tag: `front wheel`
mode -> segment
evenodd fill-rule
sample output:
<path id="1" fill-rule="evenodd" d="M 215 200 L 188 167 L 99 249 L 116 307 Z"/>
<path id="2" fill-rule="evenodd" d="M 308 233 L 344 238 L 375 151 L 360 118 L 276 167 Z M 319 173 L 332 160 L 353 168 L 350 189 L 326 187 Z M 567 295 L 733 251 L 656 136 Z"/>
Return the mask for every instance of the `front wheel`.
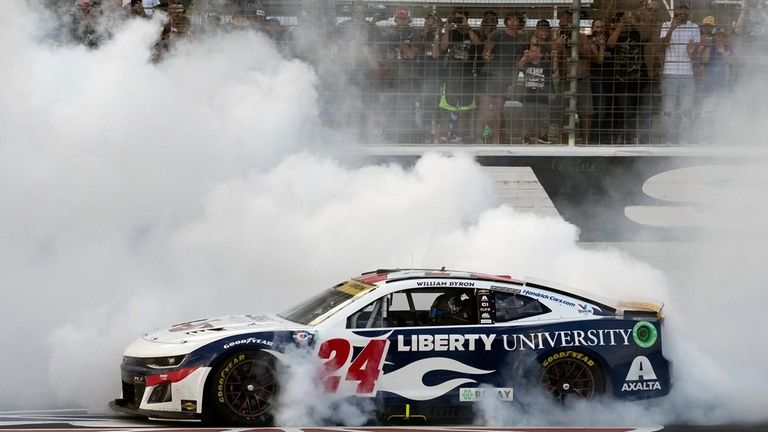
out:
<path id="1" fill-rule="evenodd" d="M 277 376 L 273 359 L 267 354 L 256 351 L 245 351 L 236 353 L 225 359 L 213 372 L 211 381 L 207 389 L 207 396 L 212 409 L 210 421 L 249 426 L 262 426 L 271 424 L 273 419 L 273 410 L 277 400 L 278 387 Z"/>
<path id="2" fill-rule="evenodd" d="M 605 392 L 605 385 L 603 373 L 595 359 L 582 353 L 571 351 L 560 351 L 546 357 L 541 364 L 543 370 L 542 381 L 545 387 L 553 396 L 556 400 L 562 403 L 571 398 L 588 400 Z"/>

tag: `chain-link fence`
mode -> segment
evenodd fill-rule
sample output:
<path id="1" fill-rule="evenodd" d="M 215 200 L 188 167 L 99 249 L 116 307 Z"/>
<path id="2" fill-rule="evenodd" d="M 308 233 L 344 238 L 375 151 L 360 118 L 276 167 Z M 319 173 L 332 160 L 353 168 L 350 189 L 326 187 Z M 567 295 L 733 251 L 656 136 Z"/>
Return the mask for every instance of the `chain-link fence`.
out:
<path id="1" fill-rule="evenodd" d="M 312 63 L 320 78 L 322 119 L 331 127 L 352 131 L 363 144 L 409 144 L 672 145 L 704 143 L 711 135 L 708 131 L 738 84 L 765 69 L 762 39 L 768 27 L 768 1 L 684 0 L 563 0 L 559 1 L 509 0 L 497 3 L 487 0 L 354 1 L 326 0 L 261 1 L 251 0 L 185 0 L 184 5 L 190 25 L 182 31 L 192 37 L 241 30 L 261 31 L 272 38 L 285 55 Z M 144 0 L 147 11 L 168 8 L 167 1 Z M 172 22 L 167 33 L 176 36 Z"/>

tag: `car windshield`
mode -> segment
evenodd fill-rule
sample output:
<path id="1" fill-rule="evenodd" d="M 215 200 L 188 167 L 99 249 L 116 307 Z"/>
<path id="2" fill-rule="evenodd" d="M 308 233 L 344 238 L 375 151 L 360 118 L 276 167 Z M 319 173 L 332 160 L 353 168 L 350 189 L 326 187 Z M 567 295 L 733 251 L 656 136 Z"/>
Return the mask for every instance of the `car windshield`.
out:
<path id="1" fill-rule="evenodd" d="M 290 321 L 307 325 L 317 325 L 356 299 L 375 288 L 375 285 L 370 285 L 354 280 L 349 280 L 324 291 L 318 295 L 309 299 L 278 315 L 279 316 Z"/>

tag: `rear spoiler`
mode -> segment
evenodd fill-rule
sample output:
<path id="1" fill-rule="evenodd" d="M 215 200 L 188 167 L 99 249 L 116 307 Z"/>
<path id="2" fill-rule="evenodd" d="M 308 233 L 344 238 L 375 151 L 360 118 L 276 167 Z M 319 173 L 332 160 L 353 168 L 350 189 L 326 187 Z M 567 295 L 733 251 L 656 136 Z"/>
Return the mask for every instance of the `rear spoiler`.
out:
<path id="1" fill-rule="evenodd" d="M 662 311 L 665 303 L 648 301 L 619 301 L 616 310 L 617 315 L 621 315 L 625 318 L 637 318 L 658 319 L 662 319 L 663 315 Z"/>

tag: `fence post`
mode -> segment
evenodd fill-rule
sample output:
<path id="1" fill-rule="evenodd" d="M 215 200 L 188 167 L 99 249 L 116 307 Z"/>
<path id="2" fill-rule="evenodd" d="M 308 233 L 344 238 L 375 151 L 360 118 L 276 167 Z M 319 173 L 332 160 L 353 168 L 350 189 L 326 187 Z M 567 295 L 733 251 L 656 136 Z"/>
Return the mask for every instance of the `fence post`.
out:
<path id="1" fill-rule="evenodd" d="M 573 0 L 573 4 L 571 10 L 573 17 L 571 40 L 571 49 L 568 67 L 568 76 L 570 93 L 569 98 L 569 105 L 568 126 L 569 130 L 568 137 L 568 146 L 575 146 L 577 133 L 576 117 L 577 113 L 578 72 L 579 52 L 580 22 L 581 3 L 580 0 Z"/>

